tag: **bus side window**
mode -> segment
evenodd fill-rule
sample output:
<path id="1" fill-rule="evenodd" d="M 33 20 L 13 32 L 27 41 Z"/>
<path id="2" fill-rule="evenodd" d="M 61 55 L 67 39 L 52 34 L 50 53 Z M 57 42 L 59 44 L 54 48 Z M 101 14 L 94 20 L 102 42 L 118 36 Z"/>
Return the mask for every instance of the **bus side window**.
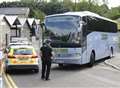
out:
<path id="1" fill-rule="evenodd" d="M 85 37 L 87 34 L 87 17 L 86 16 L 81 19 L 85 22 L 85 23 L 82 28 L 83 33 L 82 31 L 83 34 L 81 34 Z"/>
<path id="2" fill-rule="evenodd" d="M 85 24 L 82 25 L 82 39 L 81 42 L 82 40 L 81 45 L 83 46 L 87 45 L 86 44 L 87 30 L 87 17 L 86 16 L 82 18 L 82 20 Z"/>

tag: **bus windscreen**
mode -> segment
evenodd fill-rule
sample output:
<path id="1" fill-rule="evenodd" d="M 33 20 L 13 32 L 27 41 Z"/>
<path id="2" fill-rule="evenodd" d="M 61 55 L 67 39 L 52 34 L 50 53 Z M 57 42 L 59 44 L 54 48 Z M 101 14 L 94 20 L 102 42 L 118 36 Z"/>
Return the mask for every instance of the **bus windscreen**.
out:
<path id="1" fill-rule="evenodd" d="M 55 47 L 61 46 L 62 47 L 73 47 L 71 46 L 76 47 L 74 46 L 78 47 L 80 46 L 81 36 L 80 37 L 81 33 L 82 32 L 78 31 L 78 28 L 80 28 L 79 21 L 81 19 L 76 16 L 56 16 L 54 17 L 50 17 L 46 18 L 45 24 L 46 26 L 46 30 L 44 34 L 44 38 L 48 38 L 51 39 L 53 44 L 51 44 Z"/>

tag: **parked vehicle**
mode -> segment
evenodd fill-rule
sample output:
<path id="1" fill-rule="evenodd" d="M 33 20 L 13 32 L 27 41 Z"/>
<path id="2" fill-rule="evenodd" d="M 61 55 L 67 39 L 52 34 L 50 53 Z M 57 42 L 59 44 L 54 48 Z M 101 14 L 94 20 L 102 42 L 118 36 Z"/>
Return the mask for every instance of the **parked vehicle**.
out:
<path id="1" fill-rule="evenodd" d="M 39 72 L 39 59 L 35 50 L 32 46 L 24 45 L 15 45 L 17 46 L 12 46 L 10 47 L 6 57 L 5 65 L 5 69 L 7 73 L 11 70 L 20 69 L 25 69 L 34 70 L 36 74 L 37 73 Z"/>

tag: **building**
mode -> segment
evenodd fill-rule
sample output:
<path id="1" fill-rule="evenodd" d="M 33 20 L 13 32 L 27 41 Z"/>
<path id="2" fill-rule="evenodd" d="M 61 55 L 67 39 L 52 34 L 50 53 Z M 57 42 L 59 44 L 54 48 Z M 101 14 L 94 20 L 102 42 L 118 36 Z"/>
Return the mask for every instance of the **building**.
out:
<path id="1" fill-rule="evenodd" d="M 35 31 L 37 41 L 40 37 L 42 40 L 42 29 L 40 25 L 40 20 L 39 19 L 35 19 L 36 26 Z"/>
<path id="2" fill-rule="evenodd" d="M 0 48 L 3 47 L 4 48 L 10 41 L 10 34 L 11 30 L 10 32 L 10 27 L 8 23 L 6 22 L 5 17 L 4 15 L 0 15 Z"/>
<path id="3" fill-rule="evenodd" d="M 18 21 L 18 16 L 5 16 L 5 19 L 9 26 L 10 30 L 10 38 L 15 37 L 21 37 L 21 24 L 19 20 Z"/>
<path id="4" fill-rule="evenodd" d="M 40 20 L 32 18 L 18 18 L 19 22 L 20 20 L 21 28 L 21 37 L 26 37 L 29 39 L 27 40 L 32 40 L 32 37 L 35 36 L 37 40 L 38 38 L 39 40 L 39 36 L 42 31 L 41 32 L 40 25 Z M 42 34 L 41 33 L 41 35 L 42 35 Z"/>
<path id="5" fill-rule="evenodd" d="M 20 22 L 22 27 L 21 28 L 21 37 L 26 38 L 29 40 L 31 40 L 31 35 L 30 37 L 31 29 L 27 21 L 27 18 L 18 18 Z"/>
<path id="6" fill-rule="evenodd" d="M 31 31 L 30 36 L 33 37 L 31 36 L 36 36 L 35 31 L 36 25 L 35 18 L 27 18 L 27 22 L 29 27 Z"/>
<path id="7" fill-rule="evenodd" d="M 9 15 L 7 16 L 11 15 L 21 17 L 26 17 L 27 18 L 29 14 L 30 10 L 29 8 L 25 7 L 12 7 L 10 8 L 0 8 L 0 14 Z"/>

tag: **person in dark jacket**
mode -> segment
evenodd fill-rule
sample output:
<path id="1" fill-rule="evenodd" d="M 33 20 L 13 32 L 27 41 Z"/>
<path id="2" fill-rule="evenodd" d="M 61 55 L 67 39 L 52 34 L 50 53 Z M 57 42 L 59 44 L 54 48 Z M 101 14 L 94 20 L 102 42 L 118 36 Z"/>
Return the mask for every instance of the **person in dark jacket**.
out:
<path id="1" fill-rule="evenodd" d="M 51 67 L 51 63 L 52 59 L 51 60 L 52 54 L 52 49 L 50 45 L 51 41 L 50 40 L 46 40 L 44 44 L 43 45 L 40 50 L 41 52 L 42 68 L 42 74 L 41 79 L 50 80 L 49 77 Z"/>

